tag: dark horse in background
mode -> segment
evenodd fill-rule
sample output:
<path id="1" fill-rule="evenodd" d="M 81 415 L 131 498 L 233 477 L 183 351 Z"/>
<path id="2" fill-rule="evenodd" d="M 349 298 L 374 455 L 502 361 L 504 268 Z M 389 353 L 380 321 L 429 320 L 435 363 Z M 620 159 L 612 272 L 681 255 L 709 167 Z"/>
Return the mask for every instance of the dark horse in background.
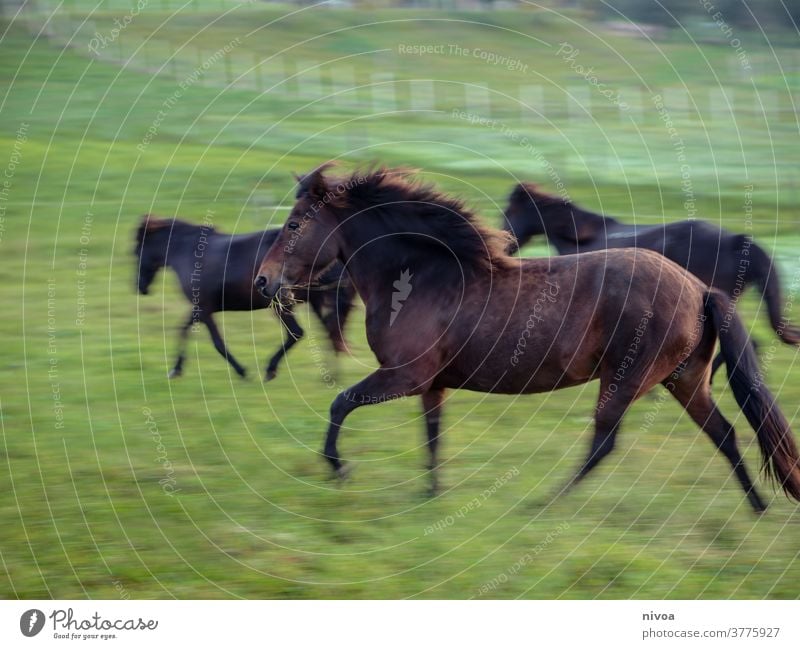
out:
<path id="1" fill-rule="evenodd" d="M 540 259 L 523 259 L 507 255 L 510 235 L 487 227 L 460 202 L 410 178 L 408 172 L 380 168 L 341 179 L 326 179 L 324 166 L 302 178 L 296 204 L 259 269 L 256 284 L 267 299 L 285 300 L 292 288 L 312 283 L 317 273 L 336 260 L 343 263 L 366 307 L 367 339 L 380 368 L 337 396 L 331 406 L 324 455 L 340 477 L 348 472 L 336 446 L 343 420 L 356 408 L 401 397 L 420 396 L 426 421 L 432 488 L 436 492 L 440 420 L 446 390 L 456 388 L 511 395 L 548 392 L 600 379 L 600 396 L 595 411 L 595 433 L 588 455 L 562 491 L 584 478 L 613 448 L 622 418 L 635 400 L 662 383 L 728 460 L 755 512 L 767 508 L 751 481 L 736 443 L 734 429 L 715 406 L 710 387 L 710 365 L 719 338 L 734 396 L 757 436 L 767 470 L 791 497 L 800 501 L 800 460 L 790 426 L 760 378 L 757 361 L 742 323 L 724 293 L 710 288 L 666 257 L 648 250 L 631 248 Z"/>
<path id="2" fill-rule="evenodd" d="M 777 270 L 769 255 L 747 235 L 730 233 L 705 221 L 684 220 L 666 224 L 641 226 L 624 224 L 611 217 L 606 217 L 584 209 L 561 197 L 544 193 L 531 183 L 520 183 L 512 190 L 505 213 L 505 229 L 515 236 L 519 248 L 534 236 L 544 234 L 561 255 L 612 248 L 639 247 L 659 252 L 699 278 L 706 284 L 721 291 L 736 302 L 746 287 L 753 284 L 758 287 L 766 304 L 771 326 L 782 341 L 792 345 L 800 345 L 800 330 L 788 324 L 782 314 L 782 299 L 780 282 Z M 714 361 L 712 375 L 722 363 L 721 354 Z"/>
<path id="3" fill-rule="evenodd" d="M 176 219 L 165 219 L 146 214 L 137 229 L 135 253 L 138 259 L 138 291 L 145 295 L 160 267 L 168 266 L 176 273 L 185 296 L 191 305 L 190 313 L 180 328 L 178 357 L 170 373 L 170 378 L 182 375 L 187 337 L 192 324 L 201 323 L 207 327 L 216 350 L 226 359 L 240 376 L 245 377 L 246 371 L 228 350 L 212 315 L 219 311 L 250 311 L 269 307 L 269 301 L 253 288 L 253 280 L 261 260 L 280 232 L 276 229 L 239 235 L 222 234 L 209 225 L 197 225 Z M 346 349 L 343 331 L 355 295 L 341 265 L 329 268 L 319 279 L 318 286 L 310 288 L 297 296 L 309 303 L 323 325 L 337 354 Z M 285 342 L 269 361 L 265 373 L 266 381 L 274 378 L 281 359 L 305 333 L 293 315 L 291 306 L 285 306 L 274 311 L 287 330 Z"/>

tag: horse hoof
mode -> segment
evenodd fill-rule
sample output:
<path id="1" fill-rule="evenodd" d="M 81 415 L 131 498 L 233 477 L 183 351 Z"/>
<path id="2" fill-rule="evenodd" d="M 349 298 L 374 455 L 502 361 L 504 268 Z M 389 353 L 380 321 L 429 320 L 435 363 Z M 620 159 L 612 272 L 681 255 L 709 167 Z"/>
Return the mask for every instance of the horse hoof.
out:
<path id="1" fill-rule="evenodd" d="M 237 373 L 241 379 L 247 379 L 247 373 L 245 369 L 240 369 L 235 371 L 237 371 Z"/>
<path id="2" fill-rule="evenodd" d="M 276 370 L 267 370 L 265 374 L 264 382 L 268 382 L 276 378 L 277 374 Z"/>
<path id="3" fill-rule="evenodd" d="M 340 483 L 347 481 L 351 475 L 354 467 L 351 462 L 345 462 L 337 469 L 334 472 L 336 480 Z"/>
<path id="4" fill-rule="evenodd" d="M 524 503 L 524 509 L 529 512 L 534 512 L 539 514 L 548 509 L 556 503 L 559 496 L 559 494 L 552 494 L 535 497 L 529 500 Z"/>
<path id="5" fill-rule="evenodd" d="M 174 368 L 169 371 L 168 376 L 169 379 L 173 379 L 178 378 L 182 375 L 182 370 L 181 370 Z"/>

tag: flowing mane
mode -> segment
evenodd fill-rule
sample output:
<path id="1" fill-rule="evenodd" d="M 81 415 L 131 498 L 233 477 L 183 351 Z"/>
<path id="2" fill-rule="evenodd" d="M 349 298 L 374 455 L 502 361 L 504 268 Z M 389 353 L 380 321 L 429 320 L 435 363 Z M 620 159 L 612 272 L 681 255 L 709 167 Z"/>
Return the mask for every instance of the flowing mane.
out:
<path id="1" fill-rule="evenodd" d="M 562 206 L 568 206 L 572 204 L 569 200 L 561 196 L 550 194 L 540 189 L 536 184 L 528 182 L 523 182 L 516 185 L 509 196 L 510 202 L 531 201 L 536 205 L 542 207 L 557 205 Z"/>
<path id="2" fill-rule="evenodd" d="M 177 236 L 197 231 L 203 226 L 194 224 L 175 218 L 163 218 L 150 214 L 146 214 L 142 216 L 136 234 L 136 240 L 138 244 L 142 243 L 146 233 L 152 233 L 164 229 L 170 230 L 172 236 Z M 206 233 L 209 234 L 216 231 L 212 226 L 205 226 Z"/>
<path id="3" fill-rule="evenodd" d="M 505 252 L 511 239 L 507 233 L 488 227 L 459 199 L 440 192 L 431 184 L 414 177 L 414 171 L 402 168 L 377 167 L 363 172 L 357 171 L 330 190 L 334 194 L 340 189 L 345 189 L 330 202 L 335 209 L 345 209 L 350 213 L 364 213 L 369 221 L 385 230 L 415 235 L 434 240 L 466 266 L 489 270 L 509 266 L 513 261 Z"/>

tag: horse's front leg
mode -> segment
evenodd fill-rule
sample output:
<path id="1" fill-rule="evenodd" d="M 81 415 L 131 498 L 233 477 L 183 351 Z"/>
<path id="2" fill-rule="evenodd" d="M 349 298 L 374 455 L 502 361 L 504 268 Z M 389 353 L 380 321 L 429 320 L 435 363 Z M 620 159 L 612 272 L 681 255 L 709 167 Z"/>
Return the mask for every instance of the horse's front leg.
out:
<path id="1" fill-rule="evenodd" d="M 202 319 L 208 330 L 215 348 L 231 365 L 240 377 L 244 378 L 246 375 L 246 371 L 238 362 L 228 350 L 216 324 L 211 314 L 207 312 Z"/>
<path id="2" fill-rule="evenodd" d="M 338 436 L 344 419 L 354 410 L 362 406 L 378 404 L 401 397 L 419 395 L 428 391 L 431 381 L 431 375 L 412 365 L 406 365 L 395 368 L 381 368 L 353 386 L 337 395 L 330 408 L 330 422 L 325 441 L 323 453 L 338 477 L 343 478 L 347 475 L 347 467 L 341 460 L 337 447 Z"/>
<path id="3" fill-rule="evenodd" d="M 268 363 L 265 373 L 265 381 L 269 381 L 275 378 L 277 374 L 277 368 L 280 361 L 288 352 L 304 335 L 304 331 L 295 318 L 293 312 L 290 308 L 285 308 L 275 307 L 274 310 L 277 317 L 286 329 L 286 338 L 280 349 L 275 353 Z"/>
<path id="4" fill-rule="evenodd" d="M 442 404 L 444 400 L 445 391 L 441 389 L 432 389 L 422 394 L 422 403 L 426 424 L 427 442 L 429 453 L 429 462 L 428 467 L 431 479 L 430 496 L 438 495 L 440 486 L 438 477 L 439 471 L 439 458 L 437 450 L 439 445 Z"/>
<path id="5" fill-rule="evenodd" d="M 189 330 L 194 323 L 195 319 L 195 312 L 193 309 L 187 318 L 184 322 L 179 330 L 179 334 L 178 355 L 174 366 L 170 371 L 168 375 L 170 379 L 180 377 L 182 374 L 183 365 L 185 360 L 185 355 L 186 343 Z"/>

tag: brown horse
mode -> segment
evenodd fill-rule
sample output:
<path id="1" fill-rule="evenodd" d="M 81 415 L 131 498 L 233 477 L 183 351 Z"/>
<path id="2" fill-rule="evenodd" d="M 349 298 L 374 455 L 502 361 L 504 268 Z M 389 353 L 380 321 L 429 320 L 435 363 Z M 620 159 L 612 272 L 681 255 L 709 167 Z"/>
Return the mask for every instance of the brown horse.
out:
<path id="1" fill-rule="evenodd" d="M 753 508 L 759 513 L 767 507 L 754 488 L 737 447 L 733 429 L 712 400 L 709 381 L 711 359 L 719 336 L 735 398 L 758 436 L 766 468 L 792 498 L 800 499 L 798 452 L 788 423 L 759 377 L 757 362 L 742 324 L 725 295 L 709 288 L 676 264 L 655 252 L 633 248 L 542 259 L 518 259 L 507 255 L 508 235 L 484 226 L 462 203 L 413 180 L 407 171 L 381 168 L 336 181 L 326 179 L 324 166 L 301 179 L 294 209 L 260 266 L 255 284 L 266 298 L 281 300 L 293 286 L 302 286 L 336 259 L 342 261 L 366 306 L 367 339 L 381 367 L 333 399 L 324 455 L 340 477 L 347 473 L 336 447 L 343 419 L 357 407 L 419 394 L 426 419 L 432 483 L 436 491 L 440 418 L 446 389 L 456 388 L 510 395 L 547 392 L 600 379 L 600 396 L 595 413 L 595 433 L 588 455 L 564 489 L 580 481 L 612 449 L 622 418 L 633 402 L 659 383 L 665 386 L 728 459 Z"/>

